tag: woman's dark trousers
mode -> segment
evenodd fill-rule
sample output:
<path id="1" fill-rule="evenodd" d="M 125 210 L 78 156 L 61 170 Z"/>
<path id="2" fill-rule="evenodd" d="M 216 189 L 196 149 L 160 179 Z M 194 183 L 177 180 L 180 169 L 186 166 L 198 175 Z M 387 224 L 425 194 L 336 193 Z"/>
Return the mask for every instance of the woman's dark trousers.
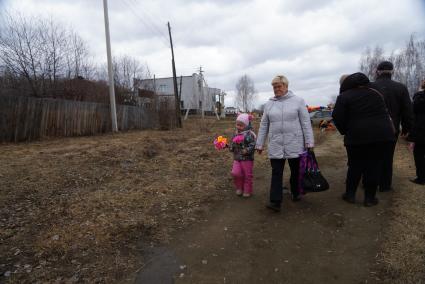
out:
<path id="1" fill-rule="evenodd" d="M 417 179 L 421 181 L 421 182 L 425 182 L 425 144 L 415 144 L 414 151 L 413 151 L 416 170 Z"/>
<path id="2" fill-rule="evenodd" d="M 363 183 L 365 191 L 365 200 L 371 200 L 375 198 L 378 185 L 379 185 L 382 168 L 382 162 L 385 156 L 391 149 L 393 143 L 372 143 L 374 144 L 356 145 L 347 145 L 346 147 L 348 159 L 348 166 L 346 182 L 346 193 L 347 197 L 354 198 L 361 178 L 363 178 Z"/>
<path id="3" fill-rule="evenodd" d="M 283 177 L 283 173 L 286 159 L 270 159 L 272 170 L 272 174 L 270 192 L 270 202 L 280 205 L 282 201 Z M 289 166 L 291 171 L 290 180 L 290 184 L 292 195 L 297 198 L 298 194 L 298 186 L 299 166 L 300 158 L 294 158 L 292 159 L 288 159 Z"/>

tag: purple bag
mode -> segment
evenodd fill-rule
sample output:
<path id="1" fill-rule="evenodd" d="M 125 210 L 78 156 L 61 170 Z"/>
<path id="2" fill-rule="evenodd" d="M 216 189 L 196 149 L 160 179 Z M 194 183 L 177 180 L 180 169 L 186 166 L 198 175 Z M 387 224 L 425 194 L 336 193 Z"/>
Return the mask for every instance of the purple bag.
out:
<path id="1" fill-rule="evenodd" d="M 299 193 L 304 194 L 307 192 L 319 192 L 324 191 L 329 189 L 329 185 L 327 181 L 323 176 L 319 168 L 317 160 L 313 151 L 308 151 L 300 155 L 300 161 L 299 184 Z"/>
<path id="2" fill-rule="evenodd" d="M 303 181 L 306 170 L 308 166 L 308 151 L 305 151 L 299 155 L 300 160 L 299 167 L 298 186 L 298 193 L 304 195 L 305 193 L 304 189 L 303 188 Z"/>

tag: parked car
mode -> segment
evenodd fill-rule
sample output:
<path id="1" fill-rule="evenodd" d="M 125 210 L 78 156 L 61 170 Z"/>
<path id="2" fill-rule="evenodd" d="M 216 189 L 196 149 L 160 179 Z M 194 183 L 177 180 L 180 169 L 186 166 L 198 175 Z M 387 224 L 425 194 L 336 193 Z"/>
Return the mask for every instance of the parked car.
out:
<path id="1" fill-rule="evenodd" d="M 310 113 L 310 119 L 313 126 L 319 126 L 320 123 L 324 120 L 328 121 L 332 120 L 331 111 L 329 110 L 318 110 L 320 111 L 315 111 Z"/>

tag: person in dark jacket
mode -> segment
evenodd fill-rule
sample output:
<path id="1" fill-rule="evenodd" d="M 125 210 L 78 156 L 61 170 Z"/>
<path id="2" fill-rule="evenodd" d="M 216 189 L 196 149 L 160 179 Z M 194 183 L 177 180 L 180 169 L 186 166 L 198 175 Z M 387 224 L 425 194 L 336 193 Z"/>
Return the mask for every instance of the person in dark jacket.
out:
<path id="1" fill-rule="evenodd" d="M 422 91 L 416 93 L 413 98 L 413 106 L 414 120 L 412 129 L 407 138 L 409 142 L 409 148 L 413 151 L 416 169 L 417 178 L 410 180 L 414 183 L 422 185 L 425 185 L 425 80 L 423 80 L 421 85 Z"/>
<path id="2" fill-rule="evenodd" d="M 365 189 L 364 206 L 372 206 L 377 204 L 376 191 L 380 180 L 381 162 L 385 153 L 391 147 L 395 140 L 395 136 L 390 117 L 386 108 L 384 100 L 378 92 L 370 88 L 370 82 L 366 75 L 362 73 L 354 73 L 342 79 L 340 94 L 337 99 L 332 115 L 336 127 L 341 134 L 344 135 L 344 144 L 347 150 L 348 166 L 346 181 L 346 191 L 343 195 L 343 199 L 350 203 L 355 203 L 355 196 L 358 185 L 362 176 Z"/>
<path id="3" fill-rule="evenodd" d="M 377 66 L 376 79 L 372 86 L 383 94 L 385 99 L 386 105 L 391 116 L 395 129 L 395 136 L 396 138 L 392 146 L 384 156 L 382 172 L 379 188 L 380 192 L 390 191 L 392 188 L 393 162 L 394 153 L 397 140 L 400 133 L 400 124 L 401 126 L 401 135 L 406 136 L 410 131 L 412 124 L 412 111 L 411 102 L 408 91 L 405 85 L 402 84 L 391 79 L 394 69 L 393 64 L 388 61 L 383 61 Z"/>

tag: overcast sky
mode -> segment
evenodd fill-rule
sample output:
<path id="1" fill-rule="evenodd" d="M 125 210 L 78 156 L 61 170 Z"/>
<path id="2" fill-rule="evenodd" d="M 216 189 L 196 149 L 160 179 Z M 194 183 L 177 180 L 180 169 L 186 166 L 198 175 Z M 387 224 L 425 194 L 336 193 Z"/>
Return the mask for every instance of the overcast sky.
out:
<path id="1" fill-rule="evenodd" d="M 289 88 L 296 94 L 303 97 L 309 105 L 326 104 L 338 90 L 338 81 L 341 74 L 358 71 L 360 55 L 367 46 L 381 45 L 387 52 L 402 48 L 412 32 L 419 38 L 425 38 L 425 0 L 253 0 L 109 0 L 109 10 L 112 51 L 115 55 L 129 54 L 147 63 L 156 77 L 171 77 L 171 60 L 166 23 L 171 22 L 178 75 L 191 75 L 202 65 L 209 86 L 223 89 L 229 94 L 225 101 L 227 106 L 233 106 L 236 80 L 245 73 L 252 78 L 258 91 L 257 104 L 264 102 L 273 95 L 269 81 L 277 74 L 285 74 L 289 80 Z M 88 43 L 94 58 L 99 62 L 106 62 L 106 52 L 102 0 L 0 0 L 0 9 L 42 16 L 51 16 L 64 24 L 71 25 Z"/>

